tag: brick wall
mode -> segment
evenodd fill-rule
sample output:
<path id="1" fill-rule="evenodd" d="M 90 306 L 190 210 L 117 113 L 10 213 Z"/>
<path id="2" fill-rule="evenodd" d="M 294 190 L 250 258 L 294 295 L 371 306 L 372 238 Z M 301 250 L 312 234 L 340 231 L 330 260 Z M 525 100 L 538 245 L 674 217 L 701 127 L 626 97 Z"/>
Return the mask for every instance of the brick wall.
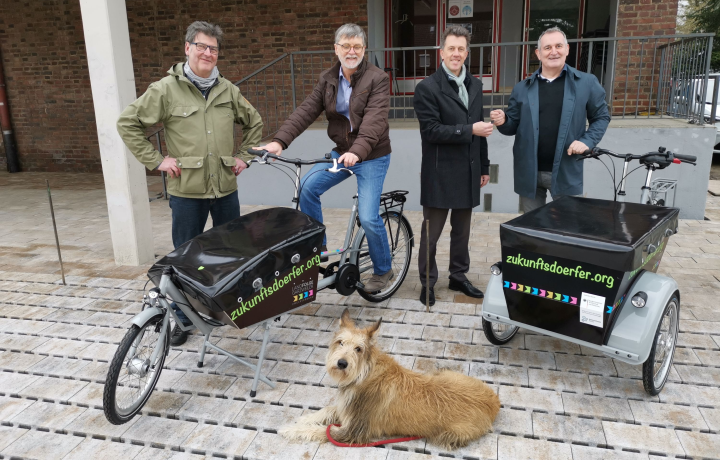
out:
<path id="1" fill-rule="evenodd" d="M 616 37 L 627 37 L 653 36 L 658 37 L 642 43 L 636 40 L 631 42 L 621 41 L 617 45 L 612 107 L 614 115 L 634 113 L 645 113 L 649 110 L 654 114 L 655 106 L 654 100 L 657 94 L 658 75 L 660 63 L 660 51 L 656 48 L 669 42 L 660 36 L 671 35 L 676 33 L 677 10 L 678 0 L 619 0 Z"/>
<path id="2" fill-rule="evenodd" d="M 10 106 L 22 169 L 26 171 L 59 171 L 100 172 L 101 168 L 79 2 L 75 0 L 47 0 L 34 2 L 15 0 L 1 0 L 0 5 L 0 39 Z M 225 42 L 219 63 L 220 70 L 226 78 L 235 81 L 285 52 L 303 49 L 327 49 L 332 42 L 334 30 L 344 22 L 355 22 L 367 28 L 367 2 L 329 2 L 325 0 L 305 0 L 293 2 L 278 0 L 219 1 L 197 0 L 126 0 L 137 91 L 141 95 L 150 83 L 163 77 L 171 65 L 184 59 L 183 40 L 186 27 L 196 19 L 219 23 L 225 30 Z M 0 159 L 0 167 L 5 169 L 4 153 Z"/>

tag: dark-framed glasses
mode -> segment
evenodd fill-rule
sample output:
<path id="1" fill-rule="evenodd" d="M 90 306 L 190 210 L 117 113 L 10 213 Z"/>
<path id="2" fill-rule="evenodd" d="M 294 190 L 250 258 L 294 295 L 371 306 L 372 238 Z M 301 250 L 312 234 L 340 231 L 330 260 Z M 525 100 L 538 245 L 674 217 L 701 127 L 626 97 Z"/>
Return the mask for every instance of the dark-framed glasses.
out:
<path id="1" fill-rule="evenodd" d="M 349 52 L 351 48 L 357 53 L 359 53 L 363 51 L 364 47 L 363 45 L 351 45 L 347 43 L 342 44 L 338 43 L 335 44 L 341 47 L 343 51 L 348 52 Z"/>
<path id="2" fill-rule="evenodd" d="M 213 46 L 198 42 L 191 42 L 190 45 L 195 45 L 198 52 L 203 53 L 209 48 L 212 55 L 218 55 L 219 51 L 219 47 Z"/>

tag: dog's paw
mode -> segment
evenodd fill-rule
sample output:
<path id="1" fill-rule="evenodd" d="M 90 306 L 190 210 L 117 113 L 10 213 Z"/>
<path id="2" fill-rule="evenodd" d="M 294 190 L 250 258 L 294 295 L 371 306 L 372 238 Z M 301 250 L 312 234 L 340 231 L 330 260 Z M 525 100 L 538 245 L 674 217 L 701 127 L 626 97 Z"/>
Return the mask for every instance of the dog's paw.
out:
<path id="1" fill-rule="evenodd" d="M 293 440 L 309 442 L 315 441 L 316 442 L 322 442 L 327 441 L 326 434 L 326 427 L 321 425 L 311 424 L 302 424 L 296 423 L 296 424 L 284 426 L 277 433 L 289 440 Z"/>

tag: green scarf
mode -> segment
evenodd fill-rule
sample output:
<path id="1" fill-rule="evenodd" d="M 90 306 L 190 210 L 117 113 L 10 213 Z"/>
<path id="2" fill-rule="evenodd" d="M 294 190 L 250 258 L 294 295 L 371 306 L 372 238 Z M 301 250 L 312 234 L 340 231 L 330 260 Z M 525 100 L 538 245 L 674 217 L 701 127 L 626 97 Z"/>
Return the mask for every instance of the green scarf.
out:
<path id="1" fill-rule="evenodd" d="M 467 109 L 468 105 L 469 98 L 467 90 L 464 84 L 466 73 L 466 69 L 463 64 L 462 69 L 460 76 L 455 76 L 448 68 L 443 61 L 442 66 L 446 73 L 449 79 L 455 81 L 459 89 L 459 93 L 458 94 L 461 100 Z"/>

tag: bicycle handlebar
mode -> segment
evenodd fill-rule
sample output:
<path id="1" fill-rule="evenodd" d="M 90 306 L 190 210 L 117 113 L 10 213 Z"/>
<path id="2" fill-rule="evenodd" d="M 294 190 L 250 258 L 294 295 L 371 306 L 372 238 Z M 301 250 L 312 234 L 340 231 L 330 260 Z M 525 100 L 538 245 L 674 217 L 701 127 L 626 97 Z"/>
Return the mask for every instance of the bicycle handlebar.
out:
<path id="1" fill-rule="evenodd" d="M 674 157 L 682 161 L 689 162 L 693 163 L 697 161 L 697 157 L 696 156 L 688 155 L 674 154 Z"/>
<path id="2" fill-rule="evenodd" d="M 594 149 L 583 152 L 578 160 L 584 160 L 590 158 L 596 158 L 601 155 L 607 155 L 628 161 L 635 160 L 641 160 L 648 159 L 654 162 L 667 162 L 666 165 L 676 159 L 680 162 L 690 163 L 694 165 L 698 157 L 690 155 L 675 154 L 661 147 L 655 152 L 651 152 L 641 155 L 624 154 L 619 154 L 606 149 L 595 147 Z"/>
<path id="3" fill-rule="evenodd" d="M 335 160 L 331 158 L 320 159 L 310 160 L 303 160 L 298 158 L 294 159 L 287 158 L 269 153 L 267 150 L 253 149 L 248 149 L 248 153 L 256 156 L 261 157 L 265 160 L 269 158 L 283 162 L 298 165 L 312 165 L 320 163 L 325 163 L 334 164 Z"/>

